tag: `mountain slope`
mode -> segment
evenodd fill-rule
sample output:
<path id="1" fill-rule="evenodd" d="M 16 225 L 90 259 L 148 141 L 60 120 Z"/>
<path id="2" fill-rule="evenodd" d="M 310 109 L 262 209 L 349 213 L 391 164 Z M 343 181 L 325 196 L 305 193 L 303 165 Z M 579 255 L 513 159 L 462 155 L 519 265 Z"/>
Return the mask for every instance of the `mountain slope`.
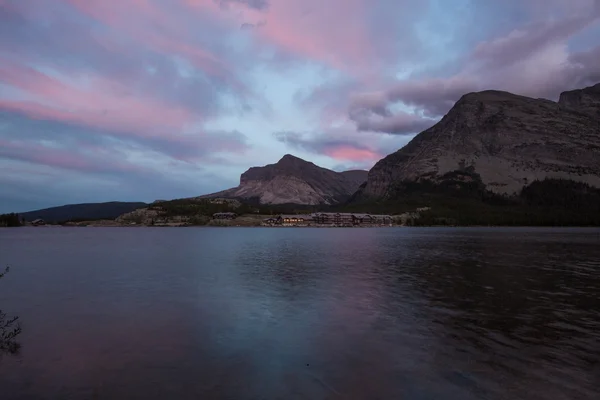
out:
<path id="1" fill-rule="evenodd" d="M 340 173 L 320 167 L 292 155 L 287 154 L 276 163 L 260 167 L 252 167 L 241 175 L 239 187 L 199 197 L 204 198 L 216 197 L 253 199 L 262 204 L 303 204 L 307 205 L 328 204 L 334 204 L 344 200 L 351 196 L 366 179 L 368 171 L 348 171 Z"/>
<path id="2" fill-rule="evenodd" d="M 352 185 L 355 189 L 357 188 L 367 180 L 368 172 L 369 171 L 359 170 L 347 170 L 349 171 L 344 171 L 339 173 L 344 176 L 346 179 L 350 181 Z"/>
<path id="3" fill-rule="evenodd" d="M 369 172 L 366 185 L 357 192 L 355 199 L 389 198 L 398 195 L 393 186 L 399 182 L 429 180 L 436 181 L 449 172 L 469 168 L 478 174 L 486 190 L 500 194 L 513 194 L 537 180 L 552 179 L 564 179 L 583 182 L 600 188 L 600 119 L 598 113 L 600 102 L 600 84 L 593 87 L 562 93 L 558 103 L 542 99 L 535 99 L 500 91 L 484 91 L 464 95 L 440 122 L 418 135 L 403 148 L 379 161 Z"/>
<path id="4" fill-rule="evenodd" d="M 137 202 L 106 202 L 104 203 L 88 203 L 67 205 L 43 209 L 22 213 L 19 215 L 27 221 L 31 221 L 40 218 L 48 222 L 58 223 L 73 220 L 87 220 L 114 219 L 121 215 L 135 210 L 147 206 L 147 203 Z"/>
<path id="5" fill-rule="evenodd" d="M 559 103 L 561 107 L 575 111 L 585 113 L 595 118 L 600 118 L 600 83 L 593 86 L 578 90 L 574 90 L 561 93 L 559 100 Z"/>

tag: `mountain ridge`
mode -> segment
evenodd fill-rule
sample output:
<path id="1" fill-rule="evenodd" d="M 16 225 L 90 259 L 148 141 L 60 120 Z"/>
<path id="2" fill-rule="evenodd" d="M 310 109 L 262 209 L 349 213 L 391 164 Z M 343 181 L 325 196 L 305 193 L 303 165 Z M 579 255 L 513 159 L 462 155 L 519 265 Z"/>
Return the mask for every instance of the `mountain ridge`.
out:
<path id="1" fill-rule="evenodd" d="M 19 216 L 27 221 L 32 221 L 36 219 L 42 219 L 47 222 L 54 223 L 60 223 L 69 221 L 86 220 L 114 219 L 121 215 L 147 206 L 147 204 L 142 202 L 128 202 L 110 201 L 112 202 L 71 204 L 19 213 Z"/>
<path id="2" fill-rule="evenodd" d="M 313 163 L 286 153 L 278 162 L 259 167 L 251 167 L 240 175 L 240 183 L 237 187 L 214 193 L 200 196 L 197 198 L 214 198 L 218 197 L 248 199 L 254 199 L 261 204 L 284 204 L 325 205 L 336 204 L 350 197 L 366 179 L 368 171 L 356 170 L 337 172 L 318 166 Z"/>
<path id="3" fill-rule="evenodd" d="M 498 194 L 510 195 L 518 192 L 533 181 L 549 178 L 574 180 L 600 188 L 600 118 L 595 117 L 600 105 L 600 84 L 590 87 L 562 93 L 558 102 L 542 99 L 536 99 L 496 90 L 468 93 L 462 96 L 438 123 L 417 135 L 404 147 L 378 161 L 368 174 L 367 182 L 354 197 L 359 199 L 370 198 L 387 198 L 394 182 L 404 181 L 435 180 L 452 171 L 472 167 L 477 171 L 487 189 Z"/>

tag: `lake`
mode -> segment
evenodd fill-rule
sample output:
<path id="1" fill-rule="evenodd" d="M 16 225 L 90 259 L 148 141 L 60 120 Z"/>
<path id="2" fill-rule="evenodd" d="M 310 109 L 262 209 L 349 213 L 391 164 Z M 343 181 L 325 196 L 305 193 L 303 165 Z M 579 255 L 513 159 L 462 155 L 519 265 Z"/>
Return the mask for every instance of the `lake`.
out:
<path id="1" fill-rule="evenodd" d="M 41 228 L 0 229 L 0 265 L 11 265 L 11 270 L 0 282 L 0 308 L 9 314 L 21 317 L 20 353 L 0 357 L 0 399 L 420 399 L 600 399 L 600 229 L 495 228 L 375 228 L 371 229 L 257 228 Z"/>

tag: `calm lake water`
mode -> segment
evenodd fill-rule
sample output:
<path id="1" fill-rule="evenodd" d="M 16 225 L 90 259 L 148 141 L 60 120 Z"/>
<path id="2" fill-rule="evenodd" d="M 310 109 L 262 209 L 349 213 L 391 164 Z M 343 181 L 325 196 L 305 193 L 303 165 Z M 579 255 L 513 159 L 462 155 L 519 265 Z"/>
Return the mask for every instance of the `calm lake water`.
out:
<path id="1" fill-rule="evenodd" d="M 0 262 L 13 268 L 0 282 L 0 308 L 22 320 L 21 353 L 0 358 L 0 399 L 550 399 L 600 399 L 600 229 L 488 229 L 386 228 L 382 229 L 156 228 L 0 228 Z"/>

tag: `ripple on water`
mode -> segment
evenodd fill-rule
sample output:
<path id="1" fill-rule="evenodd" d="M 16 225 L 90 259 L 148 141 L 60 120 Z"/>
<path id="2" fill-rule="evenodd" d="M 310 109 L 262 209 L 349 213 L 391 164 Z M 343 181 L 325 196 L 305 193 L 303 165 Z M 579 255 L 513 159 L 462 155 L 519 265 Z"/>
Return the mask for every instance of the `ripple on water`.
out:
<path id="1" fill-rule="evenodd" d="M 571 229 L 205 229 L 63 229 L 57 234 L 48 229 L 0 230 L 0 252 L 14 269 L 0 284 L 0 305 L 23 320 L 22 351 L 19 356 L 0 359 L 0 392 L 3 398 L 102 398 L 359 399 L 600 399 L 600 231 Z"/>

